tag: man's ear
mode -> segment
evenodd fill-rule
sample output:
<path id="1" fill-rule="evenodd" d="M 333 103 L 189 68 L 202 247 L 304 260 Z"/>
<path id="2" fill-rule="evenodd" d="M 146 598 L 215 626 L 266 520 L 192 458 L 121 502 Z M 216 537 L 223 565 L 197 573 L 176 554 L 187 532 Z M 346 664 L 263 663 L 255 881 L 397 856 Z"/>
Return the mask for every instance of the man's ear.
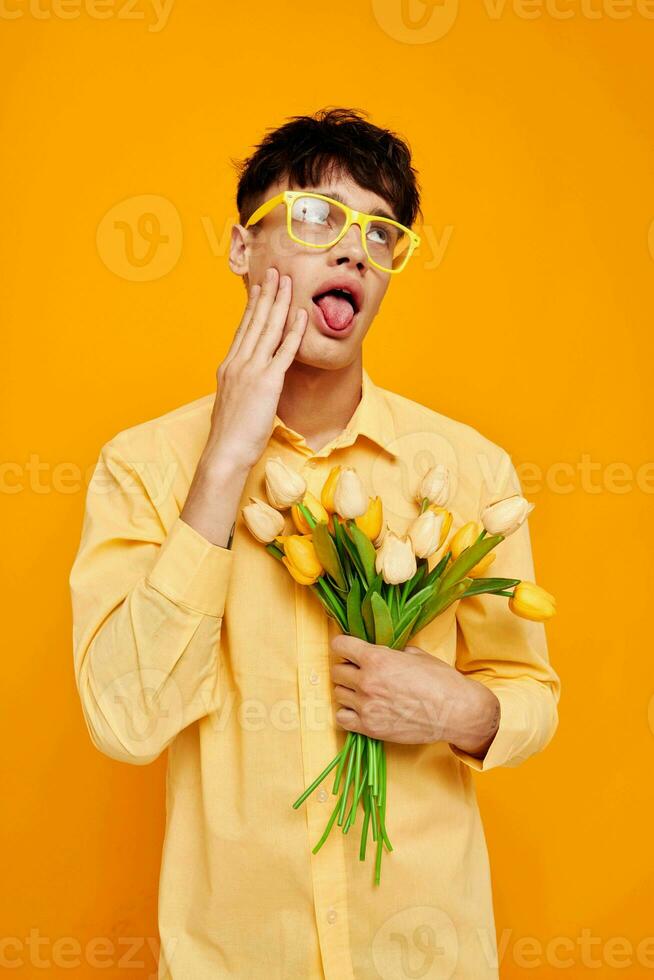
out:
<path id="1" fill-rule="evenodd" d="M 230 268 L 236 275 L 245 276 L 249 273 L 249 262 L 250 254 L 249 233 L 241 224 L 234 224 L 231 231 L 230 248 L 228 262 Z"/>

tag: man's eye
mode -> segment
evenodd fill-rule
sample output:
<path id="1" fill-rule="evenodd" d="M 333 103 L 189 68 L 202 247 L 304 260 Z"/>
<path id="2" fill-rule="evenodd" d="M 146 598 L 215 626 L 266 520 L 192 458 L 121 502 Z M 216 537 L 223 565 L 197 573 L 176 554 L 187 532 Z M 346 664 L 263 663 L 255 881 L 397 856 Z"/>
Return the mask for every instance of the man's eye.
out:
<path id="1" fill-rule="evenodd" d="M 325 223 L 329 216 L 329 203 L 313 199 L 304 198 L 299 198 L 294 202 L 292 212 L 293 219 L 300 221 L 315 223 Z"/>
<path id="2" fill-rule="evenodd" d="M 389 241 L 389 234 L 387 230 L 378 226 L 369 226 L 368 235 L 376 244 L 387 244 Z"/>

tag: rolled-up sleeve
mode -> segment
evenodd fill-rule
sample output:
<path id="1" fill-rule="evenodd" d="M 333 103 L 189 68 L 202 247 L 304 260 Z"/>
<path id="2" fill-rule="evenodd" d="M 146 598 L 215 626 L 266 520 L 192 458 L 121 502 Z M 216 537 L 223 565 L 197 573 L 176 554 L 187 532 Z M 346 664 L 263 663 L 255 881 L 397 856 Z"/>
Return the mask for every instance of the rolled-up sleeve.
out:
<path id="1" fill-rule="evenodd" d="M 110 441 L 102 449 L 87 492 L 80 544 L 69 577 L 73 618 L 73 647 L 75 678 L 87 727 L 95 747 L 112 758 L 134 764 L 146 764 L 156 759 L 182 729 L 220 706 L 220 641 L 225 605 L 232 569 L 233 551 L 210 542 L 177 515 L 171 521 L 170 506 L 158 508 L 138 473 Z"/>
<path id="2" fill-rule="evenodd" d="M 486 771 L 500 766 L 515 767 L 545 747 L 552 738 L 558 725 L 558 705 L 560 697 L 560 679 L 550 663 L 544 624 L 519 618 L 509 610 L 507 597 L 483 595 L 462 600 L 458 605 L 456 667 L 463 673 L 487 686 L 498 698 L 500 705 L 499 727 L 483 759 L 477 758 L 453 745 L 449 747 L 459 759 L 477 771 Z M 535 576 L 528 520 L 517 531 L 505 538 L 495 550 L 496 558 L 485 574 L 534 581 Z M 503 453 L 501 468 L 504 479 L 493 495 L 494 499 L 521 492 L 519 479 L 508 454 Z M 480 507 L 489 502 L 483 493 L 480 498 Z"/>

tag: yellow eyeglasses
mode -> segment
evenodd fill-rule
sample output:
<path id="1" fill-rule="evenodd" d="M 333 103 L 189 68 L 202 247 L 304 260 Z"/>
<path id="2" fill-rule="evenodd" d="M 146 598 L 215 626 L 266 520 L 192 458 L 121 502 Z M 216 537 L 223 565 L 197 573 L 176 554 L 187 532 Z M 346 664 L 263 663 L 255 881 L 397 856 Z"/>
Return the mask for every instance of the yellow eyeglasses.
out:
<path id="1" fill-rule="evenodd" d="M 245 225 L 246 229 L 255 224 L 282 202 L 286 205 L 288 236 L 300 245 L 321 249 L 330 248 L 343 238 L 352 224 L 357 223 L 360 229 L 363 248 L 371 264 L 382 271 L 394 274 L 403 270 L 416 247 L 420 244 L 420 236 L 407 227 L 391 219 L 358 211 L 330 197 L 312 192 L 286 190 L 272 197 L 255 210 Z"/>

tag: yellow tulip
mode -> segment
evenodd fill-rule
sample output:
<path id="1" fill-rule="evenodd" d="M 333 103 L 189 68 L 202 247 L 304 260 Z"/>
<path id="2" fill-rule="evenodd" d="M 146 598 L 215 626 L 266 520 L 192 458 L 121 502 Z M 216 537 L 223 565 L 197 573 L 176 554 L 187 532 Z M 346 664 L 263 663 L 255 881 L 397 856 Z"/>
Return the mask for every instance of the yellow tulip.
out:
<path id="1" fill-rule="evenodd" d="M 307 490 L 302 501 L 317 522 L 328 521 L 329 515 L 321 503 L 311 492 Z M 296 527 L 301 534 L 310 534 L 311 528 L 299 509 L 298 504 L 296 503 L 291 506 L 291 513 L 293 521 Z"/>
<path id="2" fill-rule="evenodd" d="M 369 504 L 366 512 L 362 515 L 355 517 L 355 523 L 364 534 L 372 541 L 378 538 L 382 528 L 383 514 L 382 502 L 381 497 L 377 496 L 369 499 Z"/>
<path id="3" fill-rule="evenodd" d="M 470 521 L 463 525 L 453 536 L 448 545 L 448 550 L 452 551 L 452 561 L 456 560 L 464 550 L 474 544 L 480 535 L 482 528 L 481 522 L 475 521 Z M 466 575 L 473 577 L 478 577 L 482 575 L 494 561 L 496 556 L 493 552 L 488 552 Z"/>
<path id="4" fill-rule="evenodd" d="M 513 613 L 523 618 L 534 621 L 543 621 L 552 617 L 556 611 L 556 602 L 555 597 L 536 584 L 528 581 L 522 581 L 515 587 L 513 595 L 508 602 L 509 607 Z"/>
<path id="5" fill-rule="evenodd" d="M 470 571 L 466 572 L 469 577 L 479 577 L 483 575 L 491 564 L 495 561 L 496 555 L 492 552 L 488 552 Z"/>
<path id="6" fill-rule="evenodd" d="M 341 465 L 334 465 L 331 469 L 321 491 L 321 501 L 326 511 L 331 515 L 334 511 L 334 493 L 336 485 L 341 469 Z"/>
<path id="7" fill-rule="evenodd" d="M 449 542 L 448 549 L 452 554 L 452 561 L 456 560 L 465 549 L 473 544 L 478 538 L 482 528 L 479 522 L 475 521 L 470 521 L 460 527 Z"/>
<path id="8" fill-rule="evenodd" d="M 317 580 L 323 572 L 323 568 L 317 557 L 310 535 L 290 534 L 285 537 L 284 545 L 285 555 L 282 560 L 293 576 L 301 584 L 311 584 Z"/>

